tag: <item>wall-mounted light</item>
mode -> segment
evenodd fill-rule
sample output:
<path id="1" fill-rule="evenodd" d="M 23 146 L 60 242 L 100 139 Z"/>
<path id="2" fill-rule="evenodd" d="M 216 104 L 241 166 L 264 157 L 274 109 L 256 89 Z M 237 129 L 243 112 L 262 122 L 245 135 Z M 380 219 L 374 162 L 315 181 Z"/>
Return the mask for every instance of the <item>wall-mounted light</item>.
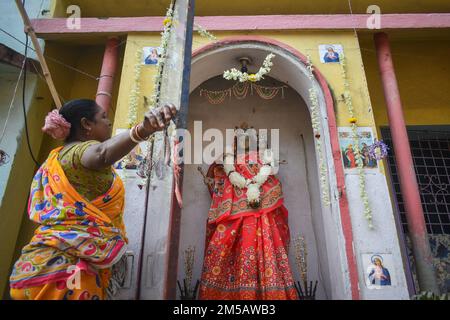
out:
<path id="1" fill-rule="evenodd" d="M 248 67 L 246 67 L 252 63 L 252 62 L 251 58 L 247 57 L 240 57 L 239 60 L 241 64 L 241 72 L 249 73 L 248 72 Z"/>

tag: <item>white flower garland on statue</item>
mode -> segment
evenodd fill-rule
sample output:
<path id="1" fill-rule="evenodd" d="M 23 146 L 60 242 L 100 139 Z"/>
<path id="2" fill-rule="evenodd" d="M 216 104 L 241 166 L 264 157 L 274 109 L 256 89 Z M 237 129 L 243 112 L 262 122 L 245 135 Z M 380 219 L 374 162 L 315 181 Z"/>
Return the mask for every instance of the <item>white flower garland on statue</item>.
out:
<path id="1" fill-rule="evenodd" d="M 264 78 L 263 76 L 269 73 L 273 64 L 271 61 L 275 56 L 272 52 L 268 55 L 267 55 L 263 63 L 263 65 L 256 74 L 249 74 L 246 72 L 242 72 L 234 68 L 224 71 L 223 76 L 226 80 L 239 80 L 240 82 L 244 82 L 248 81 L 255 82 L 259 81 Z"/>
<path id="2" fill-rule="evenodd" d="M 348 81 L 347 73 L 346 68 L 346 59 L 344 55 L 342 55 L 340 60 L 341 68 L 341 74 L 344 81 L 344 93 L 343 93 L 345 105 L 346 105 L 350 116 L 349 121 L 351 126 L 352 132 L 353 143 L 355 152 L 355 161 L 357 165 L 359 178 L 359 183 L 360 195 L 363 202 L 364 208 L 364 215 L 368 222 L 369 229 L 373 229 L 372 216 L 372 212 L 370 207 L 368 195 L 366 189 L 365 179 L 365 175 L 363 169 L 363 162 L 361 153 L 359 149 L 359 136 L 357 130 L 356 120 L 354 113 L 351 94 L 349 89 L 350 85 Z"/>
<path id="3" fill-rule="evenodd" d="M 236 171 L 234 164 L 234 157 L 233 153 L 226 153 L 224 159 L 224 170 L 228 177 L 232 185 L 237 188 L 242 189 L 247 188 L 246 194 L 248 203 L 252 208 L 256 208 L 260 206 L 260 188 L 267 180 L 269 176 L 273 174 L 275 161 L 272 150 L 265 149 L 261 160 L 263 164 L 260 168 L 258 173 L 250 179 L 246 179 L 246 178 Z"/>
<path id="4" fill-rule="evenodd" d="M 320 177 L 320 181 L 322 193 L 321 196 L 323 204 L 327 207 L 330 206 L 330 202 L 329 189 L 327 178 L 328 173 L 326 165 L 323 156 L 321 144 L 319 108 L 318 96 L 315 88 L 311 87 L 309 90 L 309 97 L 311 104 L 311 118 L 314 135 L 316 139 L 315 148 L 319 159 Z M 313 77 L 313 71 L 314 69 L 309 54 L 307 57 L 307 62 L 308 76 L 312 83 Z"/>

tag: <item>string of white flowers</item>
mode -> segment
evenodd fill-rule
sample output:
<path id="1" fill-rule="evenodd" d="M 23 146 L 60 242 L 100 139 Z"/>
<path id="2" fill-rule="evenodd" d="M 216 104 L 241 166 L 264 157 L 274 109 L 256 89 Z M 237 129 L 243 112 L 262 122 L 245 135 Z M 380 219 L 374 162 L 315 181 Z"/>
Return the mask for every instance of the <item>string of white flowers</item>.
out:
<path id="1" fill-rule="evenodd" d="M 263 76 L 269 73 L 273 64 L 271 60 L 276 56 L 271 52 L 265 59 L 262 66 L 256 74 L 248 74 L 247 72 L 243 72 L 234 68 L 224 71 L 223 76 L 226 80 L 239 80 L 240 82 L 244 82 L 248 81 L 255 82 L 259 81 L 264 78 Z"/>
<path id="2" fill-rule="evenodd" d="M 154 77 L 154 84 L 153 93 L 150 97 L 149 102 L 149 108 L 151 109 L 156 107 L 159 101 L 160 95 L 160 85 L 162 81 L 162 75 L 167 56 L 167 50 L 170 36 L 170 32 L 173 20 L 173 13 L 174 15 L 173 6 L 172 2 L 166 13 L 166 16 L 163 23 L 163 30 L 161 33 L 161 42 L 160 46 L 161 50 L 160 57 L 157 63 L 157 71 Z"/>
<path id="3" fill-rule="evenodd" d="M 204 28 L 198 24 L 194 23 L 194 25 L 197 30 L 197 31 L 200 35 L 201 36 L 207 38 L 212 41 L 216 41 L 217 39 L 217 37 L 213 35 L 213 34 L 209 32 Z"/>
<path id="4" fill-rule="evenodd" d="M 363 158 L 359 148 L 359 137 L 356 123 L 357 119 L 355 118 L 354 109 L 352 101 L 352 97 L 349 89 L 350 85 L 348 79 L 346 67 L 346 59 L 344 55 L 341 55 L 340 63 L 341 65 L 341 75 L 344 81 L 344 91 L 343 95 L 345 104 L 347 107 L 350 116 L 349 120 L 352 131 L 352 137 L 355 154 L 355 161 L 357 165 L 358 172 L 359 178 L 359 182 L 360 196 L 362 200 L 364 208 L 364 215 L 368 222 L 369 229 L 373 229 L 372 211 L 370 207 L 368 195 L 366 189 L 365 176 L 363 168 Z"/>
<path id="5" fill-rule="evenodd" d="M 324 206 L 328 207 L 330 204 L 330 199 L 327 178 L 328 173 L 326 165 L 323 156 L 321 139 L 320 130 L 320 123 L 319 108 L 318 95 L 316 90 L 313 85 L 309 90 L 309 97 L 311 104 L 311 118 L 314 135 L 316 139 L 315 147 L 319 160 L 320 183 L 322 192 L 321 196 Z M 309 54 L 307 57 L 307 62 L 308 76 L 312 83 L 313 77 L 313 71 L 314 69 Z"/>
<path id="6" fill-rule="evenodd" d="M 134 76 L 133 81 L 129 95 L 128 111 L 127 120 L 127 126 L 130 130 L 137 122 L 137 113 L 138 105 L 140 97 L 140 88 L 141 66 L 142 50 L 137 50 L 135 55 L 137 61 L 134 67 Z M 125 180 L 127 175 L 126 174 L 126 166 L 130 163 L 131 159 L 131 155 L 129 154 L 123 158 L 121 162 L 122 171 L 120 171 L 120 175 L 123 180 Z"/>
<path id="7" fill-rule="evenodd" d="M 173 7 L 173 1 L 172 1 L 166 13 L 165 19 L 163 21 L 163 31 L 161 32 L 161 36 L 160 49 L 161 47 L 160 57 L 156 65 L 157 69 L 155 76 L 152 78 L 154 79 L 153 92 L 150 96 L 148 105 L 150 110 L 156 108 L 159 102 L 161 92 L 160 91 L 160 87 L 162 80 L 162 75 L 167 56 L 167 50 L 169 42 L 170 36 L 170 32 L 173 21 L 174 12 Z M 145 157 L 148 162 L 147 166 L 151 166 L 152 150 L 152 146 L 154 142 L 154 136 L 152 135 L 149 140 L 147 144 L 146 156 Z M 145 186 L 149 177 L 146 173 L 140 180 L 139 185 L 141 186 Z M 171 126 L 169 130 L 174 131 L 174 125 L 172 121 Z"/>
<path id="8" fill-rule="evenodd" d="M 234 164 L 234 157 L 233 153 L 229 152 L 226 153 L 224 159 L 224 170 L 229 178 L 232 185 L 240 189 L 247 188 L 247 200 L 249 204 L 259 204 L 261 199 L 260 198 L 260 188 L 267 180 L 269 176 L 273 174 L 274 170 L 275 163 L 275 159 L 272 150 L 268 149 L 265 149 L 262 156 L 262 160 L 261 160 L 263 164 L 260 168 L 258 173 L 250 179 L 246 179 L 246 178 L 236 171 Z"/>

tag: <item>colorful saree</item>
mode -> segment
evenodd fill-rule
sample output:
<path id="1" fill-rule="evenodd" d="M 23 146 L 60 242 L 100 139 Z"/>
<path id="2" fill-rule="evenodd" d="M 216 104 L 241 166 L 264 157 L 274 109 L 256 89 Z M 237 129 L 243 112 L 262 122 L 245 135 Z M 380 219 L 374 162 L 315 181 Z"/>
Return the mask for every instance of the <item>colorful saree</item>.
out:
<path id="1" fill-rule="evenodd" d="M 264 300 L 269 299 L 298 299 L 288 259 L 288 247 L 290 239 L 288 223 L 288 210 L 284 207 L 281 185 L 276 177 L 270 176 L 262 187 L 260 208 L 252 209 L 247 205 L 246 189 L 241 190 L 233 186 L 224 171 L 222 165 L 211 165 L 210 172 L 214 179 L 214 183 L 212 191 L 212 203 L 209 211 L 203 268 L 199 292 L 199 299 L 209 299 L 220 300 L 231 299 L 235 300 L 248 299 Z M 235 164 L 236 171 L 246 178 L 251 178 L 257 174 L 261 165 L 260 161 L 254 164 L 248 163 L 249 155 L 245 159 L 245 164 Z"/>
<path id="2" fill-rule="evenodd" d="M 40 225 L 36 230 L 32 239 L 22 250 L 21 256 L 15 264 L 10 277 L 11 297 L 15 299 L 102 299 L 110 278 L 110 269 L 122 256 L 126 249 L 127 240 L 123 220 L 124 198 L 124 185 L 114 171 L 114 180 L 109 190 L 103 195 L 89 201 L 81 196 L 69 182 L 58 160 L 58 154 L 62 146 L 51 151 L 48 158 L 35 175 L 32 182 L 28 206 L 29 218 Z M 80 288 L 69 289 L 67 283 L 73 272 L 74 265 L 81 276 Z"/>

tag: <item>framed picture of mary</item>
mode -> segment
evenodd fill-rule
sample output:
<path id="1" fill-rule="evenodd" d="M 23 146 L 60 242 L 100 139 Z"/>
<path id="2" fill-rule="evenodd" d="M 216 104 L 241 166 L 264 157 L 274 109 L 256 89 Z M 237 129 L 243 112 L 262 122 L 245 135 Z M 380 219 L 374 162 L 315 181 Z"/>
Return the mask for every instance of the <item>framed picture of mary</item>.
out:
<path id="1" fill-rule="evenodd" d="M 364 276 L 367 288 L 372 289 L 380 289 L 387 288 L 391 287 L 395 285 L 395 277 L 393 265 L 393 259 L 392 254 L 388 253 L 370 253 L 362 255 L 363 263 L 363 268 L 365 272 Z"/>
<path id="2" fill-rule="evenodd" d="M 321 44 L 323 45 L 319 45 L 319 49 L 320 61 L 323 63 L 339 63 L 343 54 L 343 49 L 342 45 L 338 44 Z"/>
<path id="3" fill-rule="evenodd" d="M 157 65 L 161 54 L 161 48 L 159 47 L 143 47 L 142 64 L 145 65 Z"/>

